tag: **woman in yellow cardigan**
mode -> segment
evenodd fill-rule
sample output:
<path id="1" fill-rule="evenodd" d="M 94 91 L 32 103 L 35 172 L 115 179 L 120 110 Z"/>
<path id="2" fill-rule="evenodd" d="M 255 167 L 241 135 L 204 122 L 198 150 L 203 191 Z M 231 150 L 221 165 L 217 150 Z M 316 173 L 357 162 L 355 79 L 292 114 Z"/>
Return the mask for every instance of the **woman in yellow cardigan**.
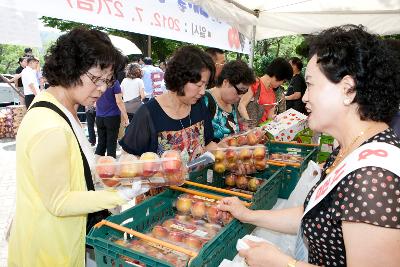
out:
<path id="1" fill-rule="evenodd" d="M 113 82 L 114 73 L 122 66 L 122 55 L 113 46 L 108 36 L 100 31 L 77 28 L 60 37 L 50 50 L 46 58 L 43 73 L 51 87 L 35 97 L 30 109 L 24 118 L 17 135 L 17 195 L 16 212 L 10 236 L 9 247 L 8 266 L 28 267 L 85 266 L 85 243 L 87 214 L 115 207 L 126 202 L 147 189 L 139 186 L 129 189 L 89 191 L 90 187 L 85 178 L 84 166 L 92 167 L 94 159 L 93 153 L 80 125 L 75 107 L 76 105 L 91 106 Z M 37 103 L 45 103 L 59 109 L 61 116 L 51 109 L 43 107 L 33 107 Z"/>

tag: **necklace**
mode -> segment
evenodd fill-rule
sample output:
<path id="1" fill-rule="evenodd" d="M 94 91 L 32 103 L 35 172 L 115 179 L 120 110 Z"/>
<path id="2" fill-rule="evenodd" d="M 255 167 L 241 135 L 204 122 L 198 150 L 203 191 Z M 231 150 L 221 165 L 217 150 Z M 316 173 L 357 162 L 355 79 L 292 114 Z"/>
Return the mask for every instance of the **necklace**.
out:
<path id="1" fill-rule="evenodd" d="M 365 131 L 361 131 L 360 133 L 350 144 L 344 151 L 340 152 L 339 153 L 330 167 L 328 167 L 325 171 L 326 175 L 327 175 L 340 163 L 350 150 L 352 147 L 365 133 L 366 132 L 371 129 L 374 125 L 370 125 Z"/>
<path id="2" fill-rule="evenodd" d="M 186 135 L 189 140 L 189 144 L 188 151 L 190 154 L 194 151 L 191 145 L 192 144 L 191 141 L 191 136 L 190 138 L 189 134 L 184 126 L 183 127 L 182 119 L 179 119 L 179 121 L 181 125 L 182 129 L 186 134 Z M 189 126 L 186 128 L 189 128 L 192 124 L 190 113 L 189 114 Z"/>

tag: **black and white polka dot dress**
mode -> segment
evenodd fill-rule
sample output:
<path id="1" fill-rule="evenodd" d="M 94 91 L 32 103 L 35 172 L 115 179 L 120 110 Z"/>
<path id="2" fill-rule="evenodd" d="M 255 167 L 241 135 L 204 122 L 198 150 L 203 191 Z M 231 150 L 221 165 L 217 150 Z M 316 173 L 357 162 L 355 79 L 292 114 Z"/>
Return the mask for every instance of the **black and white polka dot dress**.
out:
<path id="1" fill-rule="evenodd" d="M 346 266 L 346 259 L 345 246 L 342 231 L 342 221 L 366 223 L 382 227 L 400 229 L 400 178 L 393 173 L 382 168 L 376 167 L 366 167 L 355 171 L 347 175 L 322 201 L 306 214 L 302 221 L 303 234 L 309 246 L 309 263 L 322 266 Z M 393 130 L 389 128 L 366 141 L 365 143 L 374 142 L 384 142 L 398 146 L 400 145 L 400 140 Z M 336 149 L 328 160 L 324 167 L 324 170 L 332 164 L 340 149 Z M 314 190 L 325 177 L 324 171 L 321 179 L 312 189 L 309 193 L 304 204 L 305 209 Z"/>

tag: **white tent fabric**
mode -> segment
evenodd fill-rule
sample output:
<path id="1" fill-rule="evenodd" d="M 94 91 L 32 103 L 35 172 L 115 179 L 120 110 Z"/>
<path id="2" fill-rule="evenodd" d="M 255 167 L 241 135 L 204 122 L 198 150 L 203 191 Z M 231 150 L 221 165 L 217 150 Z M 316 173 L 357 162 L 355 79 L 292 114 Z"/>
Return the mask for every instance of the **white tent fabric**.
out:
<path id="1" fill-rule="evenodd" d="M 111 35 L 109 35 L 110 39 L 114 46 L 118 49 L 125 55 L 138 54 L 142 54 L 142 51 L 131 41 L 125 38 L 117 36 Z"/>
<path id="2" fill-rule="evenodd" d="M 244 34 L 248 37 L 251 37 L 252 29 L 252 25 L 256 25 L 256 32 L 255 39 L 260 40 L 268 38 L 297 34 L 304 34 L 316 32 L 334 26 L 338 26 L 344 24 L 361 24 L 367 27 L 370 32 L 383 35 L 400 33 L 400 0 L 280 0 L 192 0 L 192 2 L 200 5 L 211 14 L 222 19 L 228 23 L 236 27 Z M 240 9 L 235 3 L 250 10 L 259 10 L 259 17 Z"/>

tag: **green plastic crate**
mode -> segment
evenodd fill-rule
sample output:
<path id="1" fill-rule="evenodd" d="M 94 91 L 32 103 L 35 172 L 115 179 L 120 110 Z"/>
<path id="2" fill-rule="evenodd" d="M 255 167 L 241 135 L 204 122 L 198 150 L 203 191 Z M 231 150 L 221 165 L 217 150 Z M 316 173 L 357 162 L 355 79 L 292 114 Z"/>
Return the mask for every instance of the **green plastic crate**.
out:
<path id="1" fill-rule="evenodd" d="M 281 198 L 288 199 L 291 193 L 297 184 L 297 183 L 300 178 L 302 173 L 307 167 L 309 161 L 311 160 L 316 161 L 319 149 L 318 145 L 303 144 L 272 141 L 267 143 L 268 153 L 287 153 L 299 155 L 303 157 L 304 159 L 300 166 L 301 167 L 296 167 L 288 165 L 285 169 L 286 174 L 282 182 L 282 185 L 279 196 Z M 274 165 L 270 165 L 271 168 Z"/>
<path id="2" fill-rule="evenodd" d="M 137 260 L 149 267 L 174 267 L 170 263 L 166 262 L 116 244 L 109 240 L 111 238 L 122 238 L 124 233 L 107 226 L 103 226 L 99 228 L 92 228 L 87 236 L 86 243 L 94 247 L 96 262 L 98 267 L 132 267 L 132 264 L 125 262 L 120 256 L 125 256 Z M 146 200 L 137 206 L 125 211 L 120 214 L 107 217 L 109 221 L 140 232 L 146 232 L 159 222 L 174 216 L 176 211 L 173 206 L 175 200 L 182 193 L 169 189 L 153 197 Z M 255 226 L 242 223 L 234 218 L 230 223 L 223 228 L 217 235 L 203 246 L 197 257 L 191 260 L 188 266 L 193 267 L 203 266 L 208 267 L 217 267 L 223 259 L 233 259 L 237 253 L 236 246 L 237 240 L 250 233 L 254 230 Z"/>
<path id="3" fill-rule="evenodd" d="M 252 204 L 251 208 L 256 210 L 257 209 L 271 209 L 275 205 L 280 191 L 281 185 L 285 175 L 284 167 L 280 167 L 278 168 L 268 168 L 264 171 L 248 175 L 255 177 L 263 179 L 267 181 L 261 185 L 253 195 Z M 195 182 L 207 185 L 225 189 L 226 187 L 224 177 L 227 173 L 223 175 L 215 172 L 211 169 L 206 169 L 199 171 L 190 173 L 189 180 Z M 212 175 L 212 179 L 207 179 L 209 175 Z M 210 193 L 212 193 L 215 191 L 210 191 L 206 190 Z"/>

